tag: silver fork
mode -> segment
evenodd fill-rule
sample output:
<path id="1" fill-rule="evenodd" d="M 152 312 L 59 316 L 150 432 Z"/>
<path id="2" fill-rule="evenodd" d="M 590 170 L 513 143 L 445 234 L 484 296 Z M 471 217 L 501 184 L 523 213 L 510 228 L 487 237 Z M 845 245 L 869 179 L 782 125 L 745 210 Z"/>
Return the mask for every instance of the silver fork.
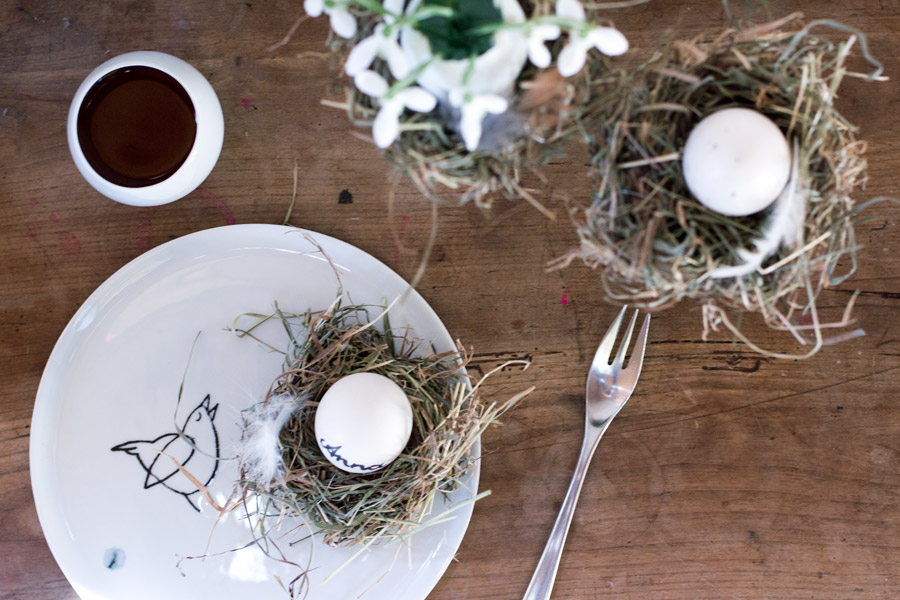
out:
<path id="1" fill-rule="evenodd" d="M 650 318 L 649 313 L 645 318 L 627 366 L 622 368 L 638 314 L 636 310 L 611 365 L 609 361 L 627 307 L 623 307 L 603 338 L 594 356 L 587 379 L 585 433 L 575 471 L 557 518 L 523 600 L 549 600 L 563 548 L 588 466 L 602 436 L 612 421 L 632 394 L 641 371 Z"/>

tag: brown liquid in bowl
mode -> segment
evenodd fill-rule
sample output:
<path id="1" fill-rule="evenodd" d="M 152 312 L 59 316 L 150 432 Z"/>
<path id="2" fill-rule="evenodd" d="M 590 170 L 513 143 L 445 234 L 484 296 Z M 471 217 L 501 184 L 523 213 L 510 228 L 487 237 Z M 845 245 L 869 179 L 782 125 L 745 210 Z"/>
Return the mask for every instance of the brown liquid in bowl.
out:
<path id="1" fill-rule="evenodd" d="M 184 88 L 172 77 L 158 69 L 142 66 L 130 66 L 121 68 L 106 75 L 91 87 L 82 103 L 77 120 L 77 130 L 81 149 L 92 168 L 102 177 L 112 183 L 127 187 L 145 187 L 165 180 L 181 167 L 192 149 L 196 135 L 195 108 Z"/>

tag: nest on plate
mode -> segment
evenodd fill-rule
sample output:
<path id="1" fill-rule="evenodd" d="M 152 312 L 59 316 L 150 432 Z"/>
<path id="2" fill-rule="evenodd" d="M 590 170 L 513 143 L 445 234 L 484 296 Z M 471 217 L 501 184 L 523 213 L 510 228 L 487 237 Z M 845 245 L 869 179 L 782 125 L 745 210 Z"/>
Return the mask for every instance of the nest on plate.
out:
<path id="1" fill-rule="evenodd" d="M 291 315 L 280 312 L 267 318 L 280 318 L 291 340 L 285 369 L 263 402 L 245 411 L 238 499 L 243 506 L 258 506 L 259 535 L 266 536 L 273 526 L 265 518 L 299 517 L 329 546 L 366 544 L 402 539 L 443 517 L 443 496 L 460 488 L 476 459 L 471 452 L 483 431 L 526 394 L 519 394 L 502 404 L 484 403 L 462 369 L 467 361 L 462 352 L 421 353 L 421 346 L 410 338 L 407 331 L 391 329 L 385 316 L 382 329 L 373 324 L 366 306 L 342 306 L 339 300 L 325 312 Z M 314 431 L 314 415 L 320 398 L 336 380 L 358 371 L 384 375 L 399 385 L 410 399 L 413 413 L 413 430 L 408 444 L 398 459 L 380 471 L 366 474 L 347 473 L 333 466 L 320 451 Z M 258 453 L 248 451 L 267 419 L 276 422 L 276 442 L 281 463 L 275 471 L 260 466 Z M 253 327 L 239 332 L 254 337 Z M 287 404 L 287 413 L 277 407 Z"/>
<path id="2" fill-rule="evenodd" d="M 581 246 L 556 261 L 561 268 L 575 259 L 602 271 L 601 280 L 610 299 L 650 308 L 665 308 L 689 297 L 704 303 L 704 335 L 722 325 L 757 351 L 772 356 L 787 356 L 766 351 L 749 341 L 727 316 L 725 308 L 759 313 L 769 327 L 790 331 L 800 344 L 812 344 L 808 357 L 830 340 L 823 337 L 822 328 L 847 324 L 852 299 L 841 323 L 821 323 L 815 306 L 822 288 L 841 282 L 856 269 L 854 225 L 859 209 L 851 196 L 865 183 L 864 143 L 855 137 L 855 127 L 840 114 L 834 104 L 839 84 L 848 76 L 880 79 L 880 65 L 869 55 L 864 36 L 837 23 L 816 21 L 803 26 L 802 15 L 794 14 L 778 21 L 744 30 L 730 29 L 715 38 L 673 42 L 632 73 L 609 73 L 603 68 L 591 78 L 590 103 L 580 118 L 590 146 L 595 192 L 590 206 L 572 211 Z M 703 206 L 688 191 L 681 168 L 681 151 L 691 130 L 704 116 L 724 107 L 754 108 L 774 121 L 794 146 L 797 160 L 797 188 L 806 194 L 805 214 L 795 243 L 783 243 L 753 271 L 739 276 L 720 276 L 726 268 L 742 264 L 767 232 L 768 216 L 726 217 Z M 849 71 L 844 63 L 855 43 L 878 69 L 868 76 Z M 826 25 L 852 33 L 838 43 L 811 31 Z M 838 264 L 850 264 L 839 274 Z"/>

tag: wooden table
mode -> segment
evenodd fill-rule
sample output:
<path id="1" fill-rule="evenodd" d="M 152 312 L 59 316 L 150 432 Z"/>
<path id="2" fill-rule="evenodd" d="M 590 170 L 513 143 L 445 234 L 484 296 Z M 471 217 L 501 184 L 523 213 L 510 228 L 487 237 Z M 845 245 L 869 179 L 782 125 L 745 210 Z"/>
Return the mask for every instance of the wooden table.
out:
<path id="1" fill-rule="evenodd" d="M 17 0 L 0 8 L 0 232 L 0 598 L 30 600 L 75 598 L 47 548 L 33 505 L 28 458 L 30 418 L 41 371 L 60 332 L 84 299 L 120 266 L 157 245 L 198 230 L 234 223 L 281 223 L 289 206 L 295 163 L 300 184 L 291 223 L 347 240 L 411 278 L 430 228 L 430 205 L 369 145 L 356 138 L 344 114 L 319 103 L 340 93 L 332 66 L 324 58 L 325 20 L 305 22 L 285 46 L 269 52 L 302 13 L 299 1 L 145 1 L 77 2 Z M 854 289 L 861 289 L 854 316 L 867 335 L 826 349 L 809 361 L 770 360 L 754 354 L 722 334 L 702 342 L 700 306 L 685 303 L 655 317 L 640 386 L 602 443 L 587 480 L 558 575 L 555 599 L 900 598 L 900 261 L 899 206 L 884 204 L 868 211 L 874 220 L 858 229 L 860 268 L 852 280 L 821 297 L 824 312 L 837 316 Z M 533 384 L 539 388 L 520 408 L 484 436 L 483 488 L 494 493 L 479 503 L 458 556 L 429 598 L 508 599 L 521 598 L 561 502 L 581 443 L 584 376 L 594 347 L 616 309 L 605 301 L 596 273 L 580 265 L 548 273 L 544 266 L 577 242 L 562 205 L 551 205 L 561 218 L 551 222 L 524 202 L 499 202 L 487 213 L 470 206 L 440 210 L 439 235 L 420 289 L 453 334 L 475 349 L 476 373 L 512 357 L 532 360 L 529 371 L 505 373 L 487 388 L 498 399 Z M 184 57 L 209 78 L 224 108 L 226 136 L 219 164 L 201 188 L 179 202 L 152 209 L 119 205 L 96 194 L 78 174 L 68 152 L 65 129 L 69 101 L 86 73 L 111 56 L 136 49 L 154 49 Z M 898 194 L 898 78 L 880 85 L 846 81 L 839 103 L 869 142 L 870 182 L 860 198 Z M 801 8 L 812 18 L 831 17 L 864 30 L 890 77 L 900 74 L 900 4 L 895 0 L 772 2 L 773 17 Z M 639 53 L 647 54 L 671 26 L 688 33 L 716 32 L 724 25 L 719 2 L 659 1 L 610 13 Z M 551 181 L 574 197 L 586 198 L 590 189 L 580 155 L 553 164 Z M 751 332 L 776 349 L 796 349 L 788 340 L 751 325 Z"/>

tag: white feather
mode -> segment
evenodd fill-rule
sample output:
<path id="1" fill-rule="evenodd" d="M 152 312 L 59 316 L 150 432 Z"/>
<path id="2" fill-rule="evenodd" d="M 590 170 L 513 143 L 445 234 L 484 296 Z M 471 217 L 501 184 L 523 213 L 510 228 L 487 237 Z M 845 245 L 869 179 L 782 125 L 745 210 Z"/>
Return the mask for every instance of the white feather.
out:
<path id="1" fill-rule="evenodd" d="M 243 436 L 239 446 L 239 455 L 245 478 L 267 488 L 284 477 L 284 467 L 279 439 L 281 431 L 299 404 L 298 399 L 284 395 L 271 398 L 268 402 L 259 404 L 246 415 Z"/>
<path id="2" fill-rule="evenodd" d="M 799 185 L 799 159 L 798 144 L 794 142 L 791 175 L 785 188 L 776 200 L 766 221 L 762 237 L 754 241 L 754 250 L 741 249 L 737 252 L 744 262 L 740 265 L 719 267 L 711 271 L 709 276 L 714 279 L 741 277 L 760 269 L 764 261 L 782 245 L 789 247 L 797 247 L 802 244 L 802 238 L 805 216 L 807 194 L 805 189 Z"/>

